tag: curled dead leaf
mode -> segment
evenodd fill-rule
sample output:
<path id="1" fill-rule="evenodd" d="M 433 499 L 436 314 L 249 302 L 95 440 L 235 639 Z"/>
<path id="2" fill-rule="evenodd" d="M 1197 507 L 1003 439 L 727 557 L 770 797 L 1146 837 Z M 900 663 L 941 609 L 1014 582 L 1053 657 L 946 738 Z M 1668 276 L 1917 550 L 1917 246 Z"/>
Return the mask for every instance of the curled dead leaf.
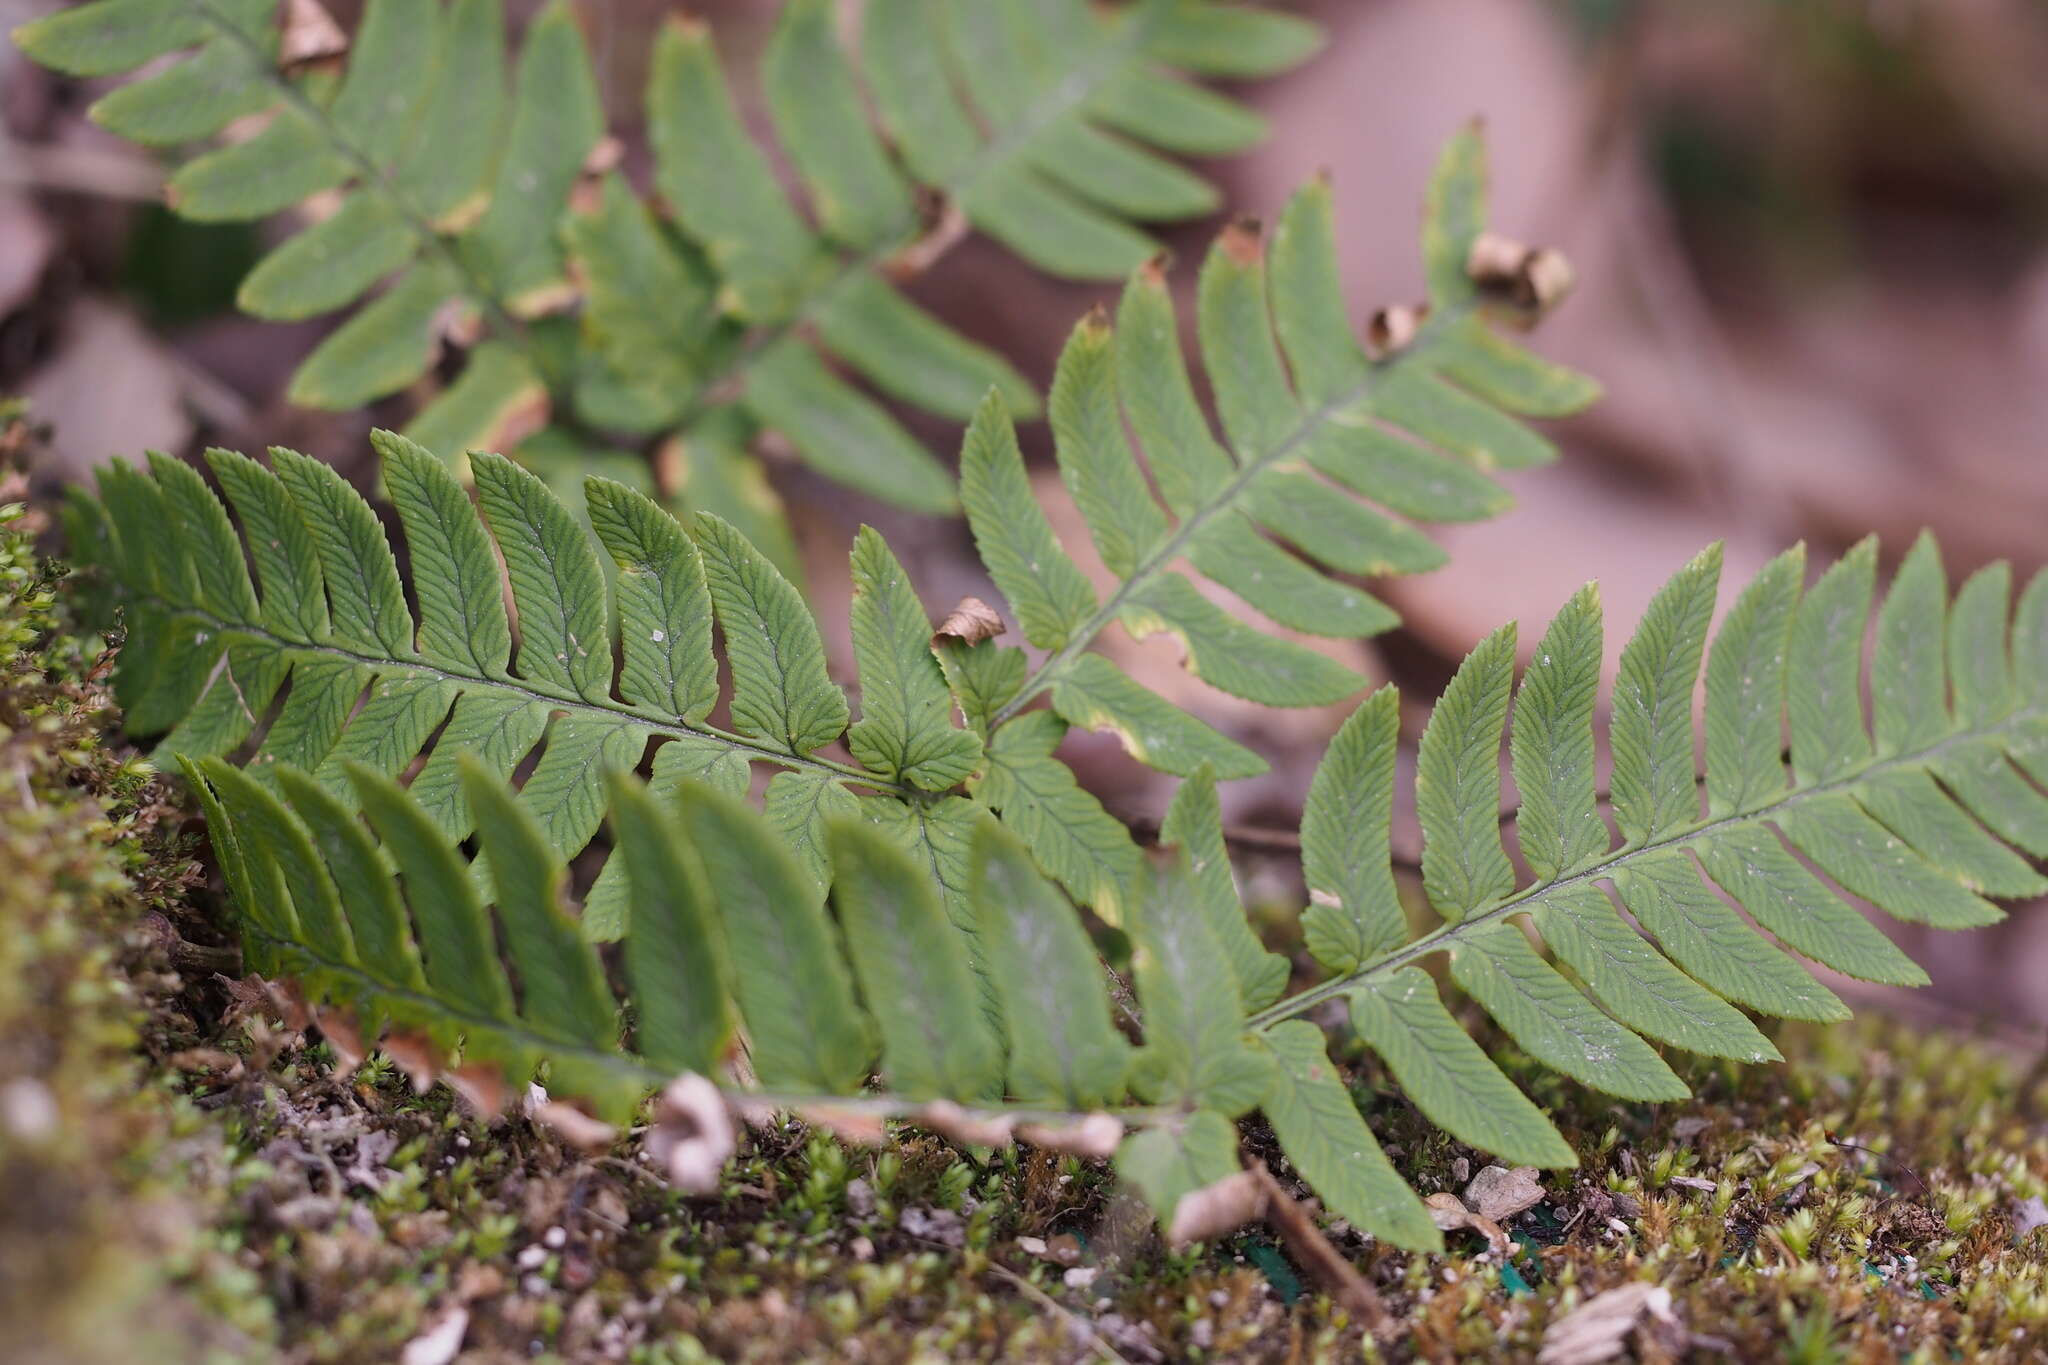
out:
<path id="1" fill-rule="evenodd" d="M 1440 1192 L 1429 1196 L 1424 1201 L 1437 1228 L 1445 1232 L 1470 1229 L 1486 1237 L 1493 1249 L 1506 1253 L 1512 1244 L 1508 1235 L 1499 1224 L 1472 1211 L 1454 1193 Z"/>
<path id="2" fill-rule="evenodd" d="M 708 1079 L 687 1072 L 668 1084 L 657 1099 L 653 1123 L 645 1136 L 646 1150 L 675 1186 L 691 1194 L 716 1192 L 724 1165 L 735 1150 L 735 1133 L 724 1097 Z"/>
<path id="3" fill-rule="evenodd" d="M 930 225 L 920 236 L 884 261 L 881 267 L 887 278 L 897 283 L 905 283 L 921 275 L 971 231 L 971 225 L 957 203 L 950 199 L 936 199 L 928 204 L 920 203 L 923 219 Z M 930 193 L 921 190 L 921 199 Z"/>
<path id="4" fill-rule="evenodd" d="M 1575 273 L 1564 254 L 1549 248 L 1532 248 L 1499 234 L 1483 233 L 1474 241 L 1465 264 L 1468 276 L 1484 292 L 1512 306 L 1522 322 L 1532 324 L 1565 298 L 1575 282 Z"/>
<path id="5" fill-rule="evenodd" d="M 287 0 L 280 14 L 280 30 L 277 60 L 280 71 L 296 73 L 316 64 L 335 62 L 348 51 L 349 43 L 344 31 L 316 0 Z"/>
<path id="6" fill-rule="evenodd" d="M 954 642 L 969 646 L 1005 633 L 1007 626 L 1000 614 L 991 606 L 977 597 L 965 595 L 946 617 L 931 637 L 934 645 Z"/>
<path id="7" fill-rule="evenodd" d="M 1429 312 L 1428 305 L 1395 304 L 1383 307 L 1375 311 L 1368 323 L 1368 342 L 1376 354 L 1384 356 L 1400 351 L 1413 342 Z"/>
<path id="8" fill-rule="evenodd" d="M 1016 1137 L 1026 1143 L 1086 1159 L 1105 1160 L 1113 1156 L 1124 1135 L 1124 1127 L 1121 1121 L 1107 1113 L 1097 1112 L 1067 1124 L 1022 1124 L 1016 1128 Z"/>
<path id="9" fill-rule="evenodd" d="M 1596 1365 L 1618 1357 L 1626 1349 L 1629 1337 L 1641 1327 L 1647 1333 L 1661 1326 L 1664 1336 L 1681 1336 L 1683 1331 L 1672 1309 L 1670 1292 L 1663 1287 L 1638 1282 L 1603 1291 L 1548 1327 L 1537 1357 L 1539 1365 Z"/>
<path id="10" fill-rule="evenodd" d="M 1167 1231 L 1168 1243 L 1177 1247 L 1226 1235 L 1261 1217 L 1266 1209 L 1268 1190 L 1255 1172 L 1243 1170 L 1183 1195 L 1176 1204 Z"/>

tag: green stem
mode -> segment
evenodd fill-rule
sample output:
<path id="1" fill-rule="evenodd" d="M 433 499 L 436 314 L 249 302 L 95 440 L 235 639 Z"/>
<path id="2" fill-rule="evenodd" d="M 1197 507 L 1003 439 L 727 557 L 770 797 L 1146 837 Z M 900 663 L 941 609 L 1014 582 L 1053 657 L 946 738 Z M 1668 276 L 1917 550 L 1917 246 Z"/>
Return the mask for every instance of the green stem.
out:
<path id="1" fill-rule="evenodd" d="M 1555 892 L 1610 877 L 1640 860 L 1668 852 L 1688 849 L 1720 832 L 1745 825 L 1766 823 L 1812 797 L 1851 790 L 1866 780 L 1893 771 L 1923 769 L 1955 746 L 2017 731 L 2048 720 L 2048 706 L 2023 708 L 1980 730 L 1955 733 L 1917 751 L 1874 760 L 1829 780 L 1790 790 L 1768 805 L 1727 816 L 1701 821 L 1640 845 L 1625 847 L 1576 872 L 1525 889 L 1494 906 L 1438 928 L 1357 968 L 1287 998 L 1247 1018 L 1246 1029 L 1259 1033 L 1372 981 L 1380 980 L 1432 953 L 1453 950 L 1474 933 L 1517 914 L 1529 913 Z"/>

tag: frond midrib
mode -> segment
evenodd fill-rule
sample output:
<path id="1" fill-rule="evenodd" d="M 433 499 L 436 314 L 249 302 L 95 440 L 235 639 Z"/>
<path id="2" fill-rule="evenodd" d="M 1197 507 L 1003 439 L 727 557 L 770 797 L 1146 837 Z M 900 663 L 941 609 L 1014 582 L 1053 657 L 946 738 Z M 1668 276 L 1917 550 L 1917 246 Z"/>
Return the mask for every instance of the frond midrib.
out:
<path id="1" fill-rule="evenodd" d="M 1870 760 L 1830 779 L 1804 786 L 1793 786 L 1769 804 L 1721 817 L 1701 820 L 1640 845 L 1618 849 L 1588 867 L 1520 891 L 1500 903 L 1441 926 L 1363 966 L 1305 990 L 1247 1018 L 1246 1029 L 1259 1033 L 1361 986 L 1381 979 L 1434 953 L 1454 950 L 1482 929 L 1536 908 L 1555 892 L 1595 883 L 1657 854 L 1688 849 L 1700 841 L 1733 828 L 1766 825 L 1808 799 L 1834 793 L 1853 793 L 1862 783 L 1895 771 L 1924 770 L 1955 747 L 2018 732 L 2048 721 L 2048 702 L 2017 708 L 1995 722 L 1978 728 L 1955 730 L 1919 750 Z"/>
<path id="2" fill-rule="evenodd" d="M 228 620 L 193 604 L 174 602 L 154 592 L 136 594 L 137 599 L 151 602 L 171 616 L 181 616 L 207 623 L 222 637 L 241 636 L 293 654 L 334 659 L 356 664 L 376 673 L 401 673 L 434 678 L 469 689 L 488 689 L 520 696 L 556 709 L 613 719 L 629 720 L 667 738 L 708 740 L 725 745 L 748 758 L 790 768 L 814 771 L 913 801 L 924 802 L 934 796 L 853 765 L 810 755 L 797 755 L 713 726 L 686 723 L 664 713 L 615 702 L 596 703 L 580 694 L 525 678 L 464 673 L 416 656 L 409 658 L 364 653 L 333 642 L 296 640 L 257 624 Z"/>
<path id="3" fill-rule="evenodd" d="M 1113 621 L 1137 593 L 1185 553 L 1195 534 L 1216 516 L 1230 510 L 1254 481 L 1294 452 L 1343 412 L 1369 399 L 1377 384 L 1429 354 L 1434 341 L 1473 313 L 1477 305 L 1468 300 L 1433 313 L 1406 347 L 1368 365 L 1363 379 L 1305 412 L 1300 421 L 1270 448 L 1244 461 L 1227 484 L 1181 519 L 1164 541 L 1133 568 L 1062 647 L 1047 657 L 1027 679 L 1017 694 L 991 717 L 991 730 L 1013 718 L 1093 645 L 1095 638 Z"/>

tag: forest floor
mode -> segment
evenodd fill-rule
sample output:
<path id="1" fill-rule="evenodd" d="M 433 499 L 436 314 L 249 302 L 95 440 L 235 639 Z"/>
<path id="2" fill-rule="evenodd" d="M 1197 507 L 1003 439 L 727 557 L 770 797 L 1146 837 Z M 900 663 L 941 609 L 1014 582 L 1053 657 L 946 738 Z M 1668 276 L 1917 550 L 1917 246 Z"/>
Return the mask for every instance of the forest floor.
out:
<path id="1" fill-rule="evenodd" d="M 198 826 L 180 795 L 118 738 L 100 639 L 65 632 L 56 572 L 28 548 L 40 514 L 15 508 L 0 531 L 0 1324 L 0 1362 L 173 1360 L 396 1361 L 739 1361 L 1536 1359 L 1549 1364 L 1721 1357 L 1747 1361 L 2040 1360 L 2048 1327 L 2048 1069 L 1991 1044 L 1873 1016 L 1837 1029 L 1778 1028 L 1785 1065 L 1751 1068 L 1676 1059 L 1697 1097 L 1664 1107 L 1618 1104 L 1523 1066 L 1513 1072 L 1578 1148 L 1580 1168 L 1488 1183 L 1527 1191 L 1497 1229 L 1452 1231 L 1444 1256 L 1400 1253 L 1338 1223 L 1329 1236 L 1383 1298 L 1392 1322 L 1375 1340 L 1265 1229 L 1169 1251 L 1101 1166 L 1029 1151 L 967 1152 L 907 1130 L 888 1150 L 855 1149 L 794 1124 L 747 1138 L 718 1196 L 681 1197 L 653 1175 L 630 1136 L 604 1155 L 575 1151 L 516 1113 L 489 1122 L 466 1112 L 445 1086 L 419 1095 L 386 1057 L 344 1075 L 327 1043 L 287 1029 L 241 971 Z M 1365 1061 L 1350 1079 L 1395 1164 L 1425 1192 L 1467 1193 L 1488 1162 L 1429 1129 Z"/>

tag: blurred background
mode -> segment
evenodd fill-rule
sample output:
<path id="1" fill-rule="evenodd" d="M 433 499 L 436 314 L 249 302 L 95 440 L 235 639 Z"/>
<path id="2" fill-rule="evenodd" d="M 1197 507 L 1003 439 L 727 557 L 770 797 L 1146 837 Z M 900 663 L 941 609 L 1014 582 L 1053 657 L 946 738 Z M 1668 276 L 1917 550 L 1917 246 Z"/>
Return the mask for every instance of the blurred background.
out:
<path id="1" fill-rule="evenodd" d="M 1578 268 L 1578 290 L 1537 335 L 1537 349 L 1600 377 L 1608 397 L 1557 432 L 1563 463 L 1511 480 L 1520 502 L 1505 520 L 1443 530 L 1451 567 L 1386 586 L 1408 623 L 1392 636 L 1339 648 L 1361 670 L 1402 684 L 1414 723 L 1465 650 L 1502 620 L 1520 619 L 1527 643 L 1581 582 L 1600 579 L 1610 622 L 1610 658 L 1656 585 L 1711 540 L 1725 539 L 1731 584 L 1799 538 L 1822 564 L 1871 531 L 1892 564 L 1923 526 L 1939 534 L 1952 580 L 2002 556 L 2030 575 L 2048 556 L 2048 206 L 2048 5 L 2019 0 L 1306 0 L 1288 5 L 1327 26 L 1329 47 L 1301 71 L 1241 92 L 1272 120 L 1272 136 L 1257 153 L 1208 167 L 1237 213 L 1271 217 L 1299 182 L 1325 168 L 1335 180 L 1344 279 L 1355 316 L 1421 296 L 1415 236 L 1426 173 L 1445 139 L 1467 119 L 1483 119 L 1494 164 L 1494 225 L 1521 240 L 1562 248 Z M 286 444 L 361 474 L 371 425 L 401 426 L 421 394 L 344 415 L 296 409 L 281 398 L 289 372 L 333 323 L 261 324 L 233 312 L 233 289 L 268 241 L 262 229 L 182 223 L 160 207 L 162 165 L 83 118 L 97 88 L 51 76 L 0 45 L 0 394 L 27 396 L 54 434 L 38 477 L 46 486 L 79 476 L 112 453 Z M 1338 712 L 1277 713 L 1234 702 L 1184 678 L 1171 644 L 1109 642 L 1126 666 L 1272 757 L 1274 772 L 1228 790 L 1253 890 L 1296 896 L 1284 835 Z M 888 531 L 934 612 L 984 585 L 962 527 L 881 508 L 783 463 L 774 473 L 797 526 L 814 595 L 844 661 L 845 542 L 863 519 Z M 1042 386 L 1069 326 L 1111 290 L 1050 282 L 1002 251 L 970 238 L 913 291 L 967 334 L 1000 347 Z M 2037 908 L 1994 932 L 1915 938 L 1908 946 L 1935 973 L 1937 1008 L 1999 1030 L 2048 1026 L 2048 934 Z M 663 0 L 584 0 L 581 10 L 631 170 L 644 163 L 635 113 L 649 31 L 674 5 Z M 1093 736 L 1076 735 L 1065 752 L 1113 811 L 1142 827 L 1162 812 L 1171 788 Z M 770 0 L 693 4 L 712 24 L 742 92 L 778 7 Z M 1024 433 L 1070 547 L 1087 549 L 1035 428 Z M 1183 292 L 1217 222 L 1170 230 Z M 59 7 L 44 0 L 0 0 L 0 27 Z M 949 458 L 958 432 L 910 419 Z M 348 25 L 356 4 L 328 5 Z"/>

